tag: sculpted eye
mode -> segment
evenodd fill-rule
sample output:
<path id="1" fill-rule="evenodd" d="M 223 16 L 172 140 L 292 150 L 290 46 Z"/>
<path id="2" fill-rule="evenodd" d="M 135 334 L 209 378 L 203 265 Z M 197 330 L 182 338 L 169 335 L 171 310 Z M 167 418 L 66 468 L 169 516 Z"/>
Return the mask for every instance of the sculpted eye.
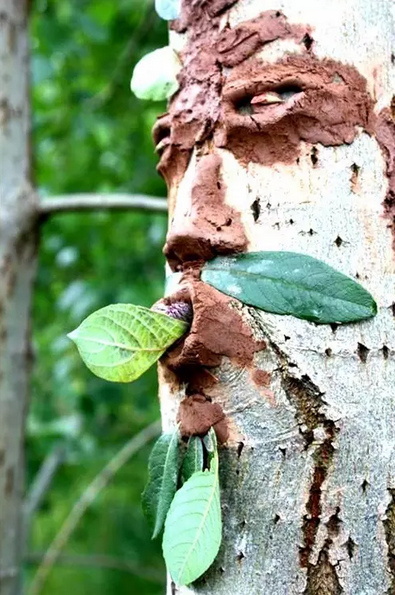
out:
<path id="1" fill-rule="evenodd" d="M 291 100 L 296 99 L 303 94 L 303 90 L 301 86 L 293 83 L 288 83 L 260 90 L 257 84 L 257 90 L 245 90 L 244 95 L 240 96 L 240 91 L 237 95 L 235 103 L 236 111 L 241 114 L 247 115 L 265 112 L 271 106 L 275 107 L 276 105 L 283 104 L 285 109 Z"/>
<path id="2" fill-rule="evenodd" d="M 269 106 L 280 104 L 285 104 L 297 95 L 299 95 L 303 92 L 302 88 L 296 85 L 284 85 L 275 89 L 254 95 L 250 101 L 251 113 L 259 113 Z"/>

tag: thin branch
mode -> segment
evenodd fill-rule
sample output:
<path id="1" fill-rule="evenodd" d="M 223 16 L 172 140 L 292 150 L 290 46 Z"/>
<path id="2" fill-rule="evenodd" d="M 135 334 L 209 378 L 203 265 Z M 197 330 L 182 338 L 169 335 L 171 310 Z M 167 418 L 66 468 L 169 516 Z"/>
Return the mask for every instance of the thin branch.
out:
<path id="1" fill-rule="evenodd" d="M 110 210 L 137 210 L 154 212 L 159 213 L 167 213 L 168 208 L 166 199 L 142 195 L 118 194 L 82 193 L 78 194 L 74 194 L 55 196 L 51 198 L 41 199 L 39 208 L 41 216 L 45 217 L 63 213 L 69 213 L 81 211 L 87 211 L 103 209 Z"/>
<path id="2" fill-rule="evenodd" d="M 68 516 L 46 552 L 41 564 L 36 573 L 28 590 L 29 595 L 39 595 L 52 568 L 58 558 L 61 551 L 67 543 L 82 517 L 91 504 L 102 490 L 106 487 L 120 468 L 135 454 L 149 442 L 160 433 L 161 426 L 160 421 L 156 421 L 145 428 L 128 442 L 124 446 L 109 462 L 100 472 L 87 487 L 73 506 Z"/>
<path id="3" fill-rule="evenodd" d="M 60 554 L 55 562 L 56 565 L 75 567 L 75 566 L 91 568 L 115 570 L 128 573 L 158 584 L 164 584 L 165 575 L 155 568 L 142 567 L 140 564 L 112 556 L 98 554 L 92 555 L 84 555 Z M 25 557 L 25 562 L 29 564 L 37 564 L 42 562 L 45 554 L 40 552 L 30 552 Z"/>
<path id="4" fill-rule="evenodd" d="M 60 445 L 57 445 L 45 458 L 31 485 L 30 489 L 26 497 L 24 507 L 25 522 L 28 526 L 34 513 L 39 507 L 52 482 L 54 476 L 58 468 L 64 461 L 66 449 L 64 444 Z"/>

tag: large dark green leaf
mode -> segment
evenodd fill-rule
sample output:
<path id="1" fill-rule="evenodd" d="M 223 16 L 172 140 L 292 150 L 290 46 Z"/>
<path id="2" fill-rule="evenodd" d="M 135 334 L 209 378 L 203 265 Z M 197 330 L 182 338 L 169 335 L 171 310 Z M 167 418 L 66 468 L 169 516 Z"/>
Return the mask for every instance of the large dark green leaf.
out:
<path id="1" fill-rule="evenodd" d="M 142 504 L 144 512 L 151 523 L 153 527 L 153 538 L 157 537 L 162 528 L 171 503 L 176 492 L 179 464 L 179 434 L 177 430 L 175 432 L 162 434 L 154 446 L 149 459 L 149 477 L 147 485 L 142 497 Z"/>
<path id="2" fill-rule="evenodd" d="M 202 273 L 202 280 L 228 295 L 236 298 L 244 303 L 272 313 L 291 315 L 318 323 L 349 323 L 369 318 L 377 314 L 377 306 L 372 296 L 358 283 L 319 260 L 307 255 L 289 252 L 257 252 L 225 257 L 219 257 L 205 264 Z"/>

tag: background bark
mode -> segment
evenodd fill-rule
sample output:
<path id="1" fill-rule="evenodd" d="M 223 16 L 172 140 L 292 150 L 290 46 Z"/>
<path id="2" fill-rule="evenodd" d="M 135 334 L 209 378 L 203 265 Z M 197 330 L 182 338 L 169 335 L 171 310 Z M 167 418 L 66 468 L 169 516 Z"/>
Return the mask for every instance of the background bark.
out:
<path id="1" fill-rule="evenodd" d="M 36 211 L 35 196 L 31 185 L 29 133 L 30 129 L 29 94 L 28 88 L 29 78 L 27 20 L 27 0 L 0 0 L 0 589 L 1 595 L 16 595 L 20 587 L 20 568 L 23 549 L 22 536 L 23 456 L 24 429 L 29 383 L 31 358 L 30 337 L 30 308 L 36 256 Z"/>
<path id="2" fill-rule="evenodd" d="M 173 208 L 169 238 L 175 226 L 204 229 L 198 219 L 205 214 L 194 205 L 193 190 L 201 153 L 215 151 L 222 159 L 221 175 L 226 191 L 224 204 L 240 214 L 250 250 L 288 250 L 313 255 L 361 282 L 376 297 L 380 313 L 371 321 L 350 325 L 317 325 L 290 317 L 275 316 L 243 307 L 243 315 L 257 338 L 266 342 L 267 348 L 255 355 L 253 366 L 239 366 L 225 356 L 213 372 L 219 381 L 208 394 L 227 411 L 232 436 L 220 455 L 221 492 L 224 527 L 222 547 L 213 568 L 191 588 L 178 588 L 169 582 L 168 594 L 252 595 L 259 594 L 288 595 L 382 595 L 395 592 L 395 469 L 394 465 L 395 353 L 395 265 L 389 203 L 390 148 L 380 145 L 375 134 L 357 127 L 353 141 L 336 144 L 300 141 L 298 159 L 288 163 L 241 163 L 227 146 L 213 148 L 212 139 L 194 146 L 187 170 L 175 167 L 166 171 Z M 318 3 L 307 0 L 240 0 L 220 14 L 221 27 L 234 27 L 268 10 L 281 11 L 290 24 L 308 24 L 310 33 L 304 47 L 290 39 L 276 39 L 259 47 L 259 58 L 266 66 L 291 53 L 311 52 L 320 59 L 329 58 L 355 67 L 366 80 L 376 116 L 391 103 L 394 86 L 394 12 L 392 0 L 361 0 Z M 174 425 L 179 400 L 184 396 L 185 384 L 170 372 L 166 361 L 161 367 L 161 400 L 164 426 Z M 171 31 L 172 47 L 185 50 L 197 32 L 197 20 L 181 35 Z M 266 382 L 257 382 L 257 370 L 263 371 Z"/>

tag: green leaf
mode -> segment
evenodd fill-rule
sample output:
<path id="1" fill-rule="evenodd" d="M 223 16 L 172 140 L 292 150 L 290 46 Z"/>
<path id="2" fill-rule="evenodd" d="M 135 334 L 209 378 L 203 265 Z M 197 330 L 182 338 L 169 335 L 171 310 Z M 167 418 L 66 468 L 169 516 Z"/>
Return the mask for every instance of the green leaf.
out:
<path id="1" fill-rule="evenodd" d="M 163 541 L 163 552 L 167 568 L 174 582 L 181 586 L 190 584 L 202 575 L 210 566 L 214 560 L 220 547 L 222 530 L 219 483 L 218 478 L 218 466 L 214 470 L 194 473 L 176 494 L 172 503 L 166 519 Z"/>
<path id="2" fill-rule="evenodd" d="M 217 440 L 215 432 L 215 430 L 211 427 L 208 433 L 204 436 L 203 441 L 204 445 L 206 449 L 211 455 L 217 451 Z"/>
<path id="3" fill-rule="evenodd" d="M 203 469 L 204 458 L 203 453 L 203 445 L 200 437 L 196 436 L 192 436 L 189 441 L 186 454 L 185 455 L 182 466 L 181 474 L 183 482 L 186 482 L 195 472 L 202 471 Z"/>
<path id="4" fill-rule="evenodd" d="M 167 20 L 173 20 L 177 19 L 180 15 L 181 9 L 181 0 L 155 0 L 155 8 L 157 13 L 162 19 Z"/>
<path id="5" fill-rule="evenodd" d="M 151 453 L 149 460 L 149 477 L 147 485 L 142 495 L 142 504 L 144 512 L 153 527 L 153 539 L 158 536 L 162 528 L 171 503 L 176 492 L 179 466 L 179 432 L 177 430 L 173 432 L 162 434 L 155 444 Z"/>
<path id="6" fill-rule="evenodd" d="M 258 252 L 237 255 L 229 257 L 218 257 L 204 265 L 201 279 L 227 295 L 237 298 L 246 304 L 277 314 L 286 314 L 318 323 L 349 323 L 369 318 L 377 314 L 377 306 L 373 298 L 362 286 L 323 262 L 307 255 L 289 252 Z"/>
<path id="7" fill-rule="evenodd" d="M 169 46 L 165 46 L 146 55 L 137 63 L 134 69 L 131 81 L 131 90 L 138 98 L 143 99 L 157 101 L 163 100 L 172 96 L 179 89 L 179 84 L 176 77 L 181 68 L 181 64 L 176 53 Z"/>
<path id="8" fill-rule="evenodd" d="M 76 344 L 83 361 L 92 372 L 101 378 L 111 381 L 120 382 L 131 382 L 145 372 L 166 350 L 173 343 L 186 332 L 188 325 L 184 322 L 143 307 L 127 304 L 118 304 L 105 307 L 88 316 L 77 329 L 68 335 Z"/>

